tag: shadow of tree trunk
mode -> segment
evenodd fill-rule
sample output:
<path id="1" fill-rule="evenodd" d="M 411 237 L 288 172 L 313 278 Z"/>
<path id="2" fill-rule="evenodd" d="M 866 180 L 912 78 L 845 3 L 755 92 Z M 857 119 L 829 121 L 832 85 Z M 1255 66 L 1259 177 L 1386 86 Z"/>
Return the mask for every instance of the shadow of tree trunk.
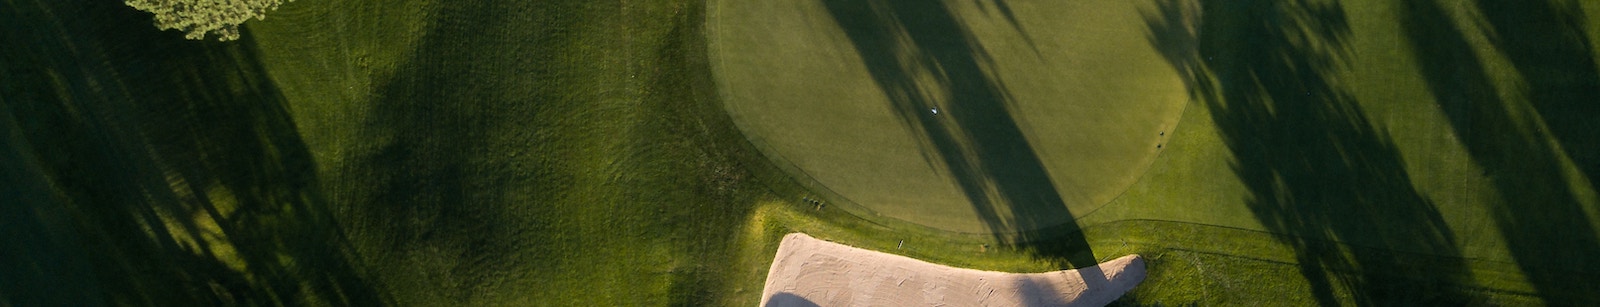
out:
<path id="1" fill-rule="evenodd" d="M 1048 222 L 1070 214 L 1048 172 L 1011 112 L 1011 97 L 994 72 L 996 68 L 976 38 L 947 3 L 940 1 L 873 0 L 869 1 L 823 0 L 829 14 L 848 36 L 878 87 L 888 96 L 892 108 L 913 132 L 919 134 L 927 156 L 944 167 L 996 239 L 1032 252 L 1038 257 L 1074 267 L 1096 265 L 1093 254 L 1075 221 L 1059 225 Z M 1007 8 L 1002 1 L 996 7 Z"/>
<path id="2" fill-rule="evenodd" d="M 1560 142 L 1562 149 L 1590 181 L 1591 188 L 1600 191 L 1600 144 L 1600 121 L 1595 120 L 1600 114 L 1600 66 L 1596 65 L 1594 47 L 1586 32 L 1589 20 L 1575 1 L 1547 0 L 1475 0 L 1494 36 L 1490 42 L 1507 57 L 1524 82 L 1527 97 L 1552 135 Z"/>
<path id="3" fill-rule="evenodd" d="M 1553 305 L 1592 305 L 1600 303 L 1596 285 L 1600 271 L 1590 259 L 1600 259 L 1600 241 L 1591 222 L 1562 174 L 1561 156 L 1564 152 L 1583 168 L 1585 163 L 1592 163 L 1593 132 L 1593 108 L 1600 93 L 1586 42 L 1581 42 L 1582 28 L 1562 28 L 1580 17 L 1559 14 L 1545 1 L 1496 2 L 1480 1 L 1478 9 L 1488 16 L 1492 29 L 1502 40 L 1498 46 L 1512 61 L 1528 86 L 1527 96 L 1537 113 L 1518 109 L 1527 107 L 1501 98 L 1493 77 L 1488 74 L 1461 26 L 1452 20 L 1448 11 L 1436 1 L 1406 1 L 1403 26 L 1434 99 L 1475 162 L 1487 175 L 1500 196 L 1489 204 L 1513 258 L 1546 303 Z M 1560 149 L 1545 140 L 1534 118 L 1515 118 L 1515 114 L 1537 114 L 1560 142 Z M 1593 179 L 1592 168 L 1581 170 Z"/>
<path id="4" fill-rule="evenodd" d="M 1236 160 L 1233 169 L 1252 195 L 1246 204 L 1267 230 L 1281 235 L 1278 240 L 1294 249 L 1301 272 L 1311 284 L 1314 298 L 1322 305 L 1464 304 L 1476 301 L 1459 287 L 1470 278 L 1452 233 L 1433 204 L 1415 190 L 1396 146 L 1372 123 L 1349 92 L 1339 86 L 1335 74 L 1343 65 L 1344 44 L 1350 34 L 1347 16 L 1335 1 L 1160 1 L 1158 11 L 1147 15 L 1152 41 L 1179 73 L 1187 76 L 1193 95 L 1210 110 L 1212 117 Z M 1397 257 L 1395 253 L 1420 253 L 1438 257 Z"/>

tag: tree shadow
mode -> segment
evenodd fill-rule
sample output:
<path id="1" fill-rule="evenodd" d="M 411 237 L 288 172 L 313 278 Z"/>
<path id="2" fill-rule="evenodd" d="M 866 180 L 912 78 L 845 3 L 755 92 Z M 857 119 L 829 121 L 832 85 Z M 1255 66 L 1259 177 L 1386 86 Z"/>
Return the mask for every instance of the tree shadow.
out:
<path id="1" fill-rule="evenodd" d="M 11 248 L 0 249 L 0 305 L 69 306 L 93 306 L 102 304 L 100 298 L 83 294 L 102 293 L 88 264 L 87 252 L 73 229 L 71 217 L 51 190 L 49 177 L 40 167 L 36 156 L 8 108 L 0 108 L 0 154 L 0 193 L 8 201 L 0 207 L 0 244 Z M 54 291 L 37 291 L 47 288 Z"/>
<path id="2" fill-rule="evenodd" d="M 414 280 L 416 295 L 433 296 L 462 304 L 494 298 L 491 287 L 531 271 L 559 267 L 526 263 L 559 263 L 555 230 L 551 202 L 567 197 L 574 177 L 557 168 L 559 151 L 544 143 L 573 142 L 549 139 L 549 122 L 538 121 L 543 112 L 573 112 L 550 108 L 570 104 L 553 80 L 529 94 L 513 92 L 519 85 L 506 78 L 551 80 L 556 70 L 547 65 L 508 65 L 504 63 L 557 63 L 566 61 L 553 52 L 532 52 L 516 48 L 561 46 L 579 18 L 566 16 L 584 10 L 582 1 L 545 2 L 516 7 L 484 0 L 429 7 L 433 12 L 413 51 L 398 62 L 393 77 L 376 81 L 371 110 L 362 121 L 357 135 L 375 148 L 370 152 L 353 154 L 339 172 L 362 181 L 362 186 L 341 196 L 340 203 L 348 205 L 351 226 L 374 243 L 374 261 L 382 266 L 413 269 L 386 273 L 387 278 Z M 509 35 L 520 24 L 540 25 L 549 35 L 528 35 L 539 42 L 507 44 L 506 40 L 530 38 Z M 497 147 L 496 138 L 530 139 L 522 148 Z M 511 13 L 507 9 L 542 11 Z M 511 20 L 512 16 L 539 20 Z M 503 48 L 487 53 L 483 48 Z"/>
<path id="3" fill-rule="evenodd" d="M 1591 260 L 1600 258 L 1600 238 L 1562 174 L 1561 155 L 1564 150 L 1581 167 L 1593 152 L 1595 127 L 1585 127 L 1580 118 L 1592 121 L 1596 95 L 1600 95 L 1587 43 L 1568 40 L 1583 37 L 1582 28 L 1563 28 L 1576 17 L 1558 13 L 1545 1 L 1518 1 L 1514 3 L 1477 3 L 1502 41 L 1496 46 L 1509 57 L 1527 84 L 1527 97 L 1560 142 L 1561 150 L 1543 139 L 1535 120 L 1515 118 L 1515 114 L 1532 114 L 1521 105 L 1504 101 L 1461 27 L 1457 26 L 1445 9 L 1433 1 L 1408 1 L 1404 6 L 1403 26 L 1432 94 L 1474 162 L 1484 170 L 1500 196 L 1491 203 L 1494 221 L 1501 230 L 1512 256 L 1544 301 L 1553 305 L 1593 305 L 1600 302 L 1595 293 L 1600 271 Z M 1592 168 L 1583 170 L 1593 180 Z"/>
<path id="4" fill-rule="evenodd" d="M 780 292 L 771 296 L 763 306 L 770 307 L 814 307 L 821 306 L 816 303 L 794 294 L 787 292 Z"/>
<path id="5" fill-rule="evenodd" d="M 0 61 L 0 75 L 6 79 L 0 101 L 17 123 L 4 132 L 27 136 L 8 145 L 13 152 L 31 152 L 33 174 L 6 172 L 6 182 L 23 182 L 40 189 L 23 205 L 60 212 L 63 221 L 23 222 L 52 228 L 29 230 L 72 239 L 79 247 L 46 250 L 68 261 L 15 264 L 44 272 L 88 270 L 93 277 L 71 282 L 95 285 L 100 293 L 73 293 L 81 298 L 119 305 L 280 305 L 284 304 L 373 305 L 388 303 L 352 261 L 351 249 L 319 190 L 312 159 L 286 109 L 285 101 L 256 58 L 257 50 L 248 32 L 236 43 L 187 41 L 176 32 L 160 32 L 150 25 L 149 16 L 114 1 L 11 1 L 0 9 L 1 34 L 8 45 Z M 64 288 L 13 280 L 8 268 L 5 302 L 28 306 Z M 31 218 L 7 215 L 8 220 Z"/>
<path id="6" fill-rule="evenodd" d="M 1011 7 L 1007 0 L 974 0 L 975 4 L 986 13 L 991 7 L 1006 21 L 1013 31 L 1017 33 L 1032 50 L 1036 57 L 1042 57 L 1032 36 L 1018 20 L 1014 11 Z"/>
<path id="7" fill-rule="evenodd" d="M 920 136 L 925 156 L 929 163 L 944 166 L 963 194 L 996 239 L 1032 252 L 1039 257 L 1074 267 L 1085 267 L 1097 264 L 1077 224 L 1070 221 L 1059 225 L 1054 222 L 1071 215 L 1043 164 L 1009 110 L 1011 98 L 994 72 L 994 65 L 977 39 L 945 2 L 886 0 L 822 0 L 832 18 L 845 32 L 866 65 L 874 81 L 890 100 L 891 107 L 909 129 Z"/>
<path id="8" fill-rule="evenodd" d="M 1417 304 L 1467 304 L 1476 300 L 1461 288 L 1470 277 L 1452 233 L 1433 204 L 1415 190 L 1396 146 L 1369 119 L 1349 92 L 1339 87 L 1335 74 L 1341 67 L 1350 29 L 1342 7 L 1332 1 L 1210 1 L 1192 2 L 1168 0 L 1158 2 L 1158 11 L 1146 15 L 1152 43 L 1187 80 L 1196 99 L 1205 104 L 1235 159 L 1233 170 L 1253 196 L 1246 203 L 1261 224 L 1294 250 L 1301 272 L 1312 285 L 1312 294 L 1322 305 L 1337 305 L 1349 300 L 1358 305 Z M 1434 257 L 1401 257 L 1412 252 Z"/>
<path id="9" fill-rule="evenodd" d="M 1017 294 L 1022 300 L 1022 306 L 1029 307 L 1062 306 L 1067 306 L 1068 302 L 1063 298 L 1061 293 L 1056 289 L 1047 281 L 1038 281 L 1031 278 L 1022 278 L 1017 281 Z M 1090 288 L 1094 288 L 1091 284 Z"/>
<path id="10" fill-rule="evenodd" d="M 1600 116 L 1600 66 L 1596 65 L 1594 47 L 1586 32 L 1588 19 L 1575 1 L 1536 0 L 1532 1 L 1508 0 L 1476 0 L 1476 4 L 1494 35 L 1489 41 L 1507 57 L 1524 82 L 1527 97 L 1551 133 L 1560 143 L 1562 149 L 1588 179 L 1592 188 L 1600 191 L 1600 141 L 1600 122 L 1593 120 Z"/>

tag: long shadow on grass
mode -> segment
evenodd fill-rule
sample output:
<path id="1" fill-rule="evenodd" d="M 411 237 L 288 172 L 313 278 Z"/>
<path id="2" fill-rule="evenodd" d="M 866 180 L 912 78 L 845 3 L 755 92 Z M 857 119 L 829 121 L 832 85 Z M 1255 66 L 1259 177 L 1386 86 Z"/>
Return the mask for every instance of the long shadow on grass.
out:
<path id="1" fill-rule="evenodd" d="M 257 60 L 249 32 L 237 43 L 186 41 L 176 32 L 159 32 L 150 25 L 150 16 L 113 1 L 23 1 L 0 5 L 0 34 L 7 45 L 0 57 L 0 75 L 5 80 L 0 103 L 16 123 L 0 127 L 8 139 L 8 165 L 28 170 L 1 174 L 10 187 L 33 187 L 3 198 L 20 200 L 14 210 L 48 214 L 5 214 L 7 250 L 28 249 L 33 236 L 46 236 L 58 244 L 38 250 L 5 254 L 0 292 L 6 303 L 24 306 L 44 304 L 189 305 L 373 305 L 386 303 L 375 288 L 361 276 L 343 236 L 319 192 L 314 166 L 278 91 Z"/>
<path id="2" fill-rule="evenodd" d="M 1465 304 L 1475 300 L 1458 287 L 1469 278 L 1454 237 L 1433 204 L 1414 189 L 1396 146 L 1376 128 L 1348 91 L 1338 87 L 1335 72 L 1341 68 L 1345 42 L 1350 32 L 1343 10 L 1336 2 L 1314 1 L 1162 1 L 1159 12 L 1148 15 L 1153 45 L 1162 50 L 1180 73 L 1188 74 L 1194 96 L 1207 106 L 1229 149 L 1233 152 L 1235 173 L 1253 195 L 1246 203 L 1262 225 L 1294 250 L 1302 273 L 1311 284 L 1313 297 L 1323 306 L 1352 302 L 1359 305 L 1427 304 Z M 1398 251 L 1437 256 L 1413 257 Z"/>
<path id="3" fill-rule="evenodd" d="M 393 76 L 377 84 L 371 111 L 361 123 L 360 137 L 376 150 L 357 154 L 341 172 L 361 186 L 351 188 L 340 202 L 350 205 L 354 226 L 375 251 L 375 263 L 399 270 L 385 274 L 387 279 L 408 280 L 410 294 L 422 300 L 470 304 L 496 299 L 495 287 L 524 275 L 558 274 L 562 247 L 582 244 L 564 236 L 554 226 L 562 216 L 554 202 L 571 197 L 575 175 L 560 167 L 588 158 L 569 154 L 580 149 L 557 147 L 583 143 L 561 134 L 558 119 L 594 106 L 583 100 L 555 66 L 566 61 L 557 51 L 572 44 L 569 40 L 587 8 L 582 1 L 518 2 L 470 1 L 432 7 L 435 11 L 410 56 L 400 61 Z M 594 206 L 611 205 L 597 201 L 585 203 Z"/>
<path id="4" fill-rule="evenodd" d="M 495 299 L 501 286 L 513 282 L 579 279 L 584 264 L 636 261 L 638 276 L 667 278 L 670 305 L 706 304 L 720 297 L 724 265 L 732 254 L 721 248 L 736 234 L 726 228 L 746 216 L 748 199 L 733 199 L 744 175 L 728 162 L 731 158 L 694 138 L 728 126 L 727 119 L 701 120 L 704 114 L 726 115 L 702 95 L 711 91 L 700 30 L 703 9 L 698 2 L 686 6 L 672 29 L 642 28 L 628 15 L 642 11 L 618 2 L 572 1 L 497 2 L 469 1 L 438 6 L 410 57 L 401 59 L 393 77 L 378 82 L 370 116 L 361 122 L 361 138 L 375 149 L 354 155 L 342 172 L 357 182 L 343 198 L 364 241 L 375 242 L 375 262 L 395 270 L 385 278 L 411 281 L 408 286 L 426 299 L 469 305 Z M 623 259 L 627 256 L 592 254 L 598 249 L 579 249 L 608 238 L 637 239 L 666 243 L 684 259 Z M 592 59 L 639 61 L 617 53 L 603 56 L 579 53 L 600 51 L 627 54 L 636 50 L 597 50 L 592 46 L 631 43 L 634 38 L 637 33 L 640 48 L 656 48 L 653 61 L 588 63 Z M 604 88 L 592 80 L 621 79 L 623 71 L 637 72 L 642 89 Z M 607 122 L 595 114 L 652 114 L 646 117 Z M 628 280 L 600 288 L 600 292 L 656 280 Z M 615 137 L 645 145 L 637 148 L 607 146 Z M 606 225 L 586 224 L 585 214 L 607 216 Z M 646 253 L 653 245 L 622 251 Z M 671 262 L 671 267 L 653 267 L 647 264 Z M 590 162 L 620 156 L 622 161 Z M 604 28 L 621 26 L 616 36 Z M 647 16 L 647 25 L 664 16 Z M 668 29 L 666 37 L 648 33 Z"/>
<path id="5" fill-rule="evenodd" d="M 103 292 L 95 281 L 88 255 L 73 226 L 71 213 L 61 205 L 50 187 L 50 178 L 43 169 L 9 108 L 0 108 L 0 155 L 0 194 L 7 202 L 0 206 L 0 244 L 11 248 L 0 249 L 0 303 L 19 305 L 80 306 L 93 306 L 103 304 L 103 298 L 92 295 Z"/>
<path id="6" fill-rule="evenodd" d="M 1600 68 L 1594 59 L 1595 49 L 1586 32 L 1590 16 L 1586 16 L 1576 1 L 1530 0 L 1477 0 L 1476 4 L 1494 35 L 1490 42 L 1507 57 L 1524 82 L 1527 97 L 1551 133 L 1560 143 L 1562 149 L 1590 181 L 1591 187 L 1600 191 L 1600 143 L 1600 121 L 1594 120 L 1600 117 Z"/>
<path id="7" fill-rule="evenodd" d="M 1513 257 L 1543 299 L 1551 305 L 1600 305 L 1595 286 L 1600 280 L 1600 270 L 1592 259 L 1600 259 L 1600 240 L 1595 237 L 1595 229 L 1562 173 L 1561 150 L 1545 140 L 1533 118 L 1515 118 L 1515 114 L 1532 114 L 1526 105 L 1504 100 L 1463 32 L 1443 7 L 1433 1 L 1407 1 L 1405 6 L 1404 28 L 1431 92 L 1475 162 L 1483 169 L 1501 197 L 1491 202 L 1496 224 L 1500 227 Z M 1528 85 L 1527 97 L 1574 162 L 1585 163 L 1583 155 L 1592 155 L 1594 127 L 1586 127 L 1573 116 L 1586 115 L 1592 121 L 1600 89 L 1596 89 L 1595 68 L 1580 27 L 1566 27 L 1583 18 L 1555 10 L 1550 3 L 1539 1 L 1518 1 L 1514 3 L 1478 3 L 1504 44 L 1500 46 Z M 1574 134 L 1590 134 L 1583 142 L 1572 139 Z"/>
<path id="8" fill-rule="evenodd" d="M 378 265 L 391 268 L 412 268 L 412 272 L 400 271 L 388 273 L 386 279 L 416 280 L 420 287 L 435 288 L 416 293 L 441 297 L 444 301 L 464 304 L 485 298 L 485 289 L 519 270 L 514 252 L 522 245 L 536 246 L 515 234 L 540 234 L 542 224 L 522 224 L 510 219 L 506 195 L 514 189 L 509 184 L 514 176 L 547 177 L 545 173 L 514 174 L 515 168 L 488 164 L 486 139 L 499 132 L 493 129 L 504 124 L 493 112 L 533 116 L 505 109 L 515 102 L 502 97 L 505 92 L 493 78 L 498 70 L 483 64 L 481 50 L 498 46 L 490 41 L 508 21 L 487 1 L 471 1 L 440 6 L 410 58 L 401 61 L 394 77 L 379 84 L 374 97 L 373 111 L 361 131 L 362 138 L 379 145 L 371 155 L 357 156 L 344 171 L 368 187 L 353 189 L 343 202 L 351 204 L 353 221 L 366 241 L 381 243 L 375 247 Z M 523 210 L 539 210 L 537 205 Z"/>
<path id="9" fill-rule="evenodd" d="M 997 239 L 1031 251 L 1043 258 L 1078 267 L 1095 265 L 1093 255 L 1044 166 L 1010 112 L 1010 97 L 993 72 L 994 66 L 978 41 L 946 3 L 941 1 L 857 0 L 823 0 L 831 16 L 849 37 L 876 83 L 890 99 L 893 108 L 907 126 L 924 138 L 924 146 L 935 150 L 927 158 L 946 167 L 966 198 Z M 937 107 L 940 112 L 936 115 L 929 111 Z"/>

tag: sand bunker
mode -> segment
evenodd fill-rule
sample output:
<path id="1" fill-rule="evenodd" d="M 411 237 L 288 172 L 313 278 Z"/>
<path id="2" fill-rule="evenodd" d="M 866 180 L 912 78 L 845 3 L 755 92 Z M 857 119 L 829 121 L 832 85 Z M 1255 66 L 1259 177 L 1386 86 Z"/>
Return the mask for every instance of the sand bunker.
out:
<path id="1" fill-rule="evenodd" d="M 1031 274 L 1008 273 L 956 268 L 929 263 L 902 256 L 861 249 L 816 239 L 804 234 L 796 233 L 785 236 L 770 269 L 763 293 L 762 306 L 1102 306 L 1117 299 L 1145 278 L 1144 261 L 1137 255 L 1129 255 L 1088 268 Z"/>

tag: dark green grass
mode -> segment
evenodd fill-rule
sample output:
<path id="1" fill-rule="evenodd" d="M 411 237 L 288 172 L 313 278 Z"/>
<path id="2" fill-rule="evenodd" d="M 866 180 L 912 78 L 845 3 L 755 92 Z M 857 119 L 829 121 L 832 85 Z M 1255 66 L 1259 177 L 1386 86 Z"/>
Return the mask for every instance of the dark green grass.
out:
<path id="1" fill-rule="evenodd" d="M 712 90 L 703 67 L 697 5 L 691 2 L 596 3 L 585 1 L 526 3 L 480 1 L 457 3 L 415 3 L 425 13 L 386 17 L 423 24 L 412 39 L 353 48 L 354 53 L 412 47 L 388 63 L 374 55 L 371 70 L 356 68 L 351 81 L 340 75 L 307 76 L 300 71 L 318 65 L 304 56 L 343 52 L 344 42 L 387 30 L 379 24 L 360 24 L 346 32 L 323 33 L 294 19 L 259 27 L 279 31 L 276 75 L 283 79 L 312 79 L 286 91 L 296 109 L 311 118 L 322 145 L 310 149 L 330 163 L 323 170 L 338 181 L 330 193 L 341 203 L 358 250 L 399 302 L 413 304 L 687 304 L 717 300 L 724 295 L 722 274 L 733 256 L 728 247 L 755 198 L 770 192 L 753 183 L 738 157 L 741 144 L 707 94 Z M 310 21 L 372 18 L 351 10 L 340 17 L 320 16 Z M 318 101 L 326 92 L 357 97 L 349 102 Z M 321 37 L 315 41 L 293 41 L 301 30 Z M 312 16 L 319 8 L 306 7 L 287 16 Z M 352 109 L 340 103 L 364 105 Z"/>
<path id="2" fill-rule="evenodd" d="M 1283 243 L 1295 249 L 1302 274 L 1313 284 L 1312 293 L 1320 305 L 1336 304 L 1333 281 L 1325 271 L 1359 271 L 1359 277 L 1342 279 L 1357 304 L 1378 304 L 1421 293 L 1437 293 L 1433 298 L 1459 301 L 1427 302 L 1431 304 L 1462 304 L 1475 299 L 1427 283 L 1397 282 L 1368 276 L 1407 271 L 1435 283 L 1459 283 L 1469 277 L 1465 267 L 1456 261 L 1438 261 L 1422 265 L 1394 263 L 1390 258 L 1368 257 L 1363 253 L 1344 254 L 1336 250 L 1311 246 L 1313 241 L 1333 241 L 1365 244 L 1400 250 L 1415 250 L 1453 260 L 1461 256 L 1455 235 L 1441 216 L 1437 207 L 1413 188 L 1396 145 L 1379 133 L 1348 90 L 1336 86 L 1335 71 L 1351 30 L 1344 10 L 1335 4 L 1316 5 L 1205 2 L 1197 12 L 1203 17 L 1195 37 L 1158 36 L 1157 45 L 1167 41 L 1198 42 L 1193 56 L 1173 58 L 1185 70 L 1194 72 L 1196 93 L 1206 105 L 1235 159 L 1234 171 L 1253 196 L 1246 205 L 1267 232 L 1285 234 Z"/>
<path id="3" fill-rule="evenodd" d="M 0 235 L 6 235 L 6 246 L 23 247 L 6 249 L 0 256 L 4 264 L 0 269 L 6 276 L 0 284 L 0 296 L 6 299 L 3 303 L 9 305 L 16 304 L 63 305 L 96 303 L 100 298 L 80 294 L 100 292 L 99 284 L 90 281 L 94 278 L 83 247 L 74 233 L 72 217 L 50 191 L 49 182 L 9 109 L 0 109 L 0 125 L 7 133 L 2 141 L 5 151 L 0 157 L 1 169 L 6 175 L 0 183 L 8 200 L 6 206 L 1 206 Z"/>
<path id="4" fill-rule="evenodd" d="M 1479 56 L 1470 50 L 1467 36 L 1441 4 L 1420 1 L 1405 8 L 1412 17 L 1405 24 L 1435 102 L 1450 119 L 1452 129 L 1464 138 L 1468 151 L 1501 196 L 1492 200 L 1494 219 L 1508 242 L 1510 253 L 1546 302 L 1558 305 L 1588 305 L 1600 303 L 1592 285 L 1600 280 L 1600 268 L 1585 259 L 1600 257 L 1600 239 L 1596 238 L 1594 222 L 1586 218 L 1581 197 L 1563 176 L 1563 156 L 1571 161 L 1579 173 L 1590 180 L 1591 192 L 1597 179 L 1595 138 L 1600 129 L 1592 119 L 1600 114 L 1600 74 L 1593 58 L 1597 55 L 1587 34 L 1583 13 L 1553 2 L 1476 1 L 1488 22 L 1487 26 L 1500 36 L 1491 43 L 1510 63 L 1515 73 L 1508 77 L 1488 73 Z M 1522 79 L 1522 100 L 1506 100 L 1495 83 L 1502 78 Z M 1536 115 L 1543 120 L 1543 128 L 1527 118 Z M 1544 141 L 1544 128 L 1556 142 Z M 1531 106 L 1534 112 L 1516 115 Z"/>
<path id="5" fill-rule="evenodd" d="M 654 2 L 632 7 L 582 2 L 524 4 L 487 2 L 423 6 L 435 20 L 405 20 L 406 14 L 355 26 L 397 31 L 388 22 L 423 24 L 419 36 L 375 46 L 389 55 L 349 55 L 350 46 L 386 37 L 376 34 L 346 41 L 336 26 L 303 36 L 264 24 L 235 43 L 194 42 L 152 29 L 143 15 L 114 3 L 25 1 L 6 5 L 6 41 L 31 42 L 6 52 L 4 61 L 7 150 L 7 198 L 22 201 L 7 221 L 7 246 L 40 246 L 6 254 L 6 304 L 30 305 L 55 301 L 138 305 L 289 304 L 335 305 L 572 304 L 686 304 L 718 300 L 734 231 L 758 195 L 767 195 L 736 158 L 741 141 L 709 98 L 710 87 L 698 39 L 698 9 L 690 2 Z M 374 17 L 327 7 L 307 7 L 273 16 L 289 25 L 308 26 Z M 354 89 L 342 78 L 371 78 L 369 88 Z M 464 43 L 503 48 L 458 48 Z"/>
<path id="6" fill-rule="evenodd" d="M 1385 5 L 1358 2 L 1240 3 L 1205 2 L 1190 8 L 1203 17 L 1196 28 L 1184 28 L 1176 18 L 1183 12 L 1165 12 L 1166 19 L 1152 19 L 1153 40 L 1179 71 L 1189 73 L 1199 101 L 1205 104 L 1220 138 L 1236 161 L 1230 167 L 1248 191 L 1247 209 L 1266 231 L 1283 235 L 1277 241 L 1291 248 L 1310 295 L 1320 304 L 1504 304 L 1534 297 L 1552 305 L 1593 304 L 1592 275 L 1582 256 L 1595 250 L 1592 187 L 1582 181 L 1587 145 L 1564 146 L 1561 131 L 1586 131 L 1584 127 L 1556 117 L 1593 116 L 1592 102 L 1573 102 L 1595 88 L 1593 56 L 1583 33 L 1591 32 L 1577 6 L 1541 1 L 1516 3 L 1440 1 L 1418 1 Z M 1533 52 L 1571 64 L 1559 66 L 1547 62 L 1517 59 Z M 1475 8 L 1490 18 L 1487 24 L 1473 23 L 1467 12 Z M 1438 144 L 1418 135 L 1445 135 L 1460 143 Z M 1377 45 L 1390 50 L 1397 44 L 1412 48 L 1400 55 L 1373 50 Z M 1471 162 L 1454 170 L 1438 167 L 1451 160 Z M 1183 1 L 1165 4 L 1165 10 L 1184 10 Z M 1520 34 L 1498 38 L 1473 31 Z M 1394 253 L 1421 253 L 1418 261 Z M 1351 246 L 1330 248 L 1329 241 L 1343 242 Z M 1532 22 L 1533 16 L 1552 16 L 1548 21 Z M 1418 116 L 1431 109 L 1444 116 Z M 1515 47 L 1500 40 L 1523 40 Z M 1564 154 L 1550 146 L 1563 143 Z M 1472 291 L 1473 286 L 1500 290 Z M 1521 275 L 1503 274 L 1515 267 Z M 1485 259 L 1489 265 L 1470 264 Z"/>
<path id="7" fill-rule="evenodd" d="M 955 266 L 1032 273 L 1078 265 L 1060 256 L 1092 249 L 1095 261 L 1134 252 L 1149 257 L 1150 278 L 1120 303 L 1139 305 L 1414 304 L 1582 304 L 1592 302 L 1593 188 L 1573 183 L 1593 162 L 1583 137 L 1595 69 L 1581 63 L 1594 27 L 1561 5 L 1485 2 L 1473 6 L 1513 5 L 1487 14 L 1484 25 L 1529 41 L 1487 42 L 1452 11 L 1420 4 L 1351 5 L 1344 43 L 1285 39 L 1290 30 L 1339 30 L 1339 23 L 1311 7 L 1207 3 L 1206 25 L 1173 63 L 1189 70 L 1205 96 L 1188 111 L 1168 150 L 1128 193 L 1070 230 L 1046 229 L 1025 245 L 1007 246 L 989 236 L 956 234 L 798 203 L 800 197 L 818 197 L 752 149 L 721 109 L 707 63 L 700 1 L 586 2 L 294 2 L 233 43 L 181 41 L 181 34 L 156 32 L 142 14 L 112 2 L 7 0 L 0 9 L 0 82 L 0 179 L 4 180 L 0 294 L 6 304 L 218 305 L 233 302 L 249 305 L 754 305 L 778 239 L 790 231 Z M 1352 49 L 1350 58 L 1396 64 L 1327 70 L 1304 62 L 1339 58 L 1339 49 Z M 1412 109 L 1439 110 L 1437 116 L 1393 116 Z M 1553 13 L 1567 14 L 1563 22 L 1527 23 Z M 1241 79 L 1218 73 L 1249 72 L 1274 79 Z M 1374 8 L 1395 18 L 1371 26 Z M 1413 48 L 1396 54 L 1373 52 L 1375 46 Z M 1332 94 L 1297 99 L 1294 90 Z M 1356 156 L 1331 154 L 1337 148 L 1357 148 Z"/>
<path id="8" fill-rule="evenodd" d="M 359 274 L 344 252 L 348 243 L 334 223 L 319 191 L 308 154 L 285 110 L 285 102 L 257 60 L 255 45 L 184 41 L 175 33 L 159 33 L 149 26 L 149 17 L 118 4 L 87 1 L 8 1 L 4 8 L 7 47 L 0 69 L 6 81 L 1 101 L 15 124 L 5 126 L 12 152 L 22 152 L 7 163 L 26 163 L 25 171 L 5 173 L 9 186 L 26 189 L 6 196 L 10 208 L 35 210 L 44 229 L 9 229 L 6 239 L 25 240 L 42 235 L 55 243 L 4 262 L 30 270 L 7 272 L 7 303 L 21 305 L 45 304 L 51 297 L 81 303 L 129 305 L 286 304 L 370 304 L 385 300 Z M 30 249 L 28 241 L 7 242 L 8 250 Z M 54 283 L 28 283 L 28 275 L 48 276 Z M 26 221 L 30 214 L 7 214 L 5 218 Z M 72 294 L 74 284 L 86 291 Z"/>

